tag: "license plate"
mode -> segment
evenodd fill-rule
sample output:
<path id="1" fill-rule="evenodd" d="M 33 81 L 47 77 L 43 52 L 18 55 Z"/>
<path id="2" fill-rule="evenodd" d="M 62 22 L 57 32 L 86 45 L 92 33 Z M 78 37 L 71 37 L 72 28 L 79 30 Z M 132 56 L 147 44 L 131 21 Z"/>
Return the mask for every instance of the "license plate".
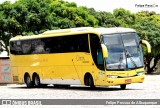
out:
<path id="1" fill-rule="evenodd" d="M 131 83 L 133 81 L 131 79 L 127 79 L 126 78 L 125 83 Z"/>

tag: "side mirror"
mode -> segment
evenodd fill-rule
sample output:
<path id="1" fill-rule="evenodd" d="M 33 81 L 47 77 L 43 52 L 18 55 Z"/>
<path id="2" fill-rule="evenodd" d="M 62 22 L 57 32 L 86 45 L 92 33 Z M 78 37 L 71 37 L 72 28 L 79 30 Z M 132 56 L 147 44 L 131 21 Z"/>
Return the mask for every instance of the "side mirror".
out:
<path id="1" fill-rule="evenodd" d="M 103 56 L 105 58 L 109 57 L 108 56 L 108 52 L 107 47 L 103 44 L 101 44 Z"/>
<path id="2" fill-rule="evenodd" d="M 148 53 L 151 53 L 151 46 L 148 41 L 144 40 L 141 40 L 140 43 L 145 44 L 147 48 Z"/>

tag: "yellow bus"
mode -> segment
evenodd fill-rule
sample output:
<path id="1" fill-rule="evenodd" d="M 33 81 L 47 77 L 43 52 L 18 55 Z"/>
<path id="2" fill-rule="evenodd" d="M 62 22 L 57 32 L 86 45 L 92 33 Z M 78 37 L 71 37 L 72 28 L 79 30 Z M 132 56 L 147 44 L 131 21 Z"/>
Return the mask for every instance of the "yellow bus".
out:
<path id="1" fill-rule="evenodd" d="M 142 52 L 141 43 L 146 44 L 149 53 L 151 51 L 150 44 L 144 40 L 139 40 L 138 36 L 135 30 L 128 28 L 102 28 L 82 27 L 77 28 L 73 28 L 47 31 L 43 33 L 38 35 L 26 36 L 17 36 L 10 39 L 10 50 L 11 70 L 13 78 L 13 83 L 25 83 L 29 87 L 39 87 L 42 85 L 52 84 L 56 86 L 61 85 L 84 85 L 89 86 L 92 88 L 96 86 L 109 86 L 120 85 L 120 89 L 125 89 L 127 84 L 136 83 L 142 83 L 144 80 L 144 69 L 143 56 Z"/>

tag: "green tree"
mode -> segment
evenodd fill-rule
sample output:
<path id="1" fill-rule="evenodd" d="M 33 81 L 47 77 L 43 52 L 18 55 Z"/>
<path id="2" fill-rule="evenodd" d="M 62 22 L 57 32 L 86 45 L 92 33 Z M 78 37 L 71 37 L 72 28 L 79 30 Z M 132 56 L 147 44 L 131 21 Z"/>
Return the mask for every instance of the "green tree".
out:
<path id="1" fill-rule="evenodd" d="M 133 14 L 128 10 L 122 9 L 124 8 L 118 8 L 120 9 L 115 9 L 113 13 L 117 21 L 118 22 L 122 25 L 120 26 L 127 27 L 131 27 L 134 23 L 135 25 L 135 15 Z"/>
<path id="2" fill-rule="evenodd" d="M 85 9 L 81 7 L 77 7 L 76 3 L 72 2 L 73 3 L 66 2 L 62 0 L 18 0 L 18 1 L 12 4 L 8 1 L 1 4 L 0 5 L 0 39 L 0 43 L 2 47 L 4 48 L 0 51 L 5 50 L 8 52 L 7 46 L 9 45 L 9 39 L 17 35 L 38 34 L 43 32 L 44 31 L 53 29 L 68 28 L 86 26 L 94 26 L 92 27 L 98 26 L 98 20 L 86 10 Z"/>
<path id="3" fill-rule="evenodd" d="M 159 33 L 160 25 L 160 15 L 158 15 L 154 12 L 143 11 L 141 12 L 136 13 L 136 24 L 132 27 L 136 29 L 141 39 L 145 39 L 145 40 L 149 41 L 150 45 L 151 43 L 152 49 L 152 53 L 150 54 L 148 54 L 144 52 L 145 54 L 144 56 L 146 68 L 147 69 L 147 73 L 149 73 L 149 74 L 153 72 L 160 58 L 160 31 Z M 150 64 L 153 62 L 153 65 Z"/>
<path id="4" fill-rule="evenodd" d="M 84 8 L 92 15 L 98 20 L 98 26 L 103 27 L 118 27 L 122 25 L 117 21 L 115 17 L 112 13 L 103 11 L 97 11 L 93 8 L 89 8 L 83 7 Z"/>
<path id="5" fill-rule="evenodd" d="M 14 13 L 13 5 L 9 2 L 8 1 L 1 4 L 0 5 L 0 26 L 1 24 L 0 29 L 0 45 L 4 48 L 2 49 L 8 52 L 8 48 L 7 47 L 9 44 L 9 39 L 13 36 L 17 34 L 21 31 L 22 27 L 20 23 L 16 20 L 13 13 Z"/>

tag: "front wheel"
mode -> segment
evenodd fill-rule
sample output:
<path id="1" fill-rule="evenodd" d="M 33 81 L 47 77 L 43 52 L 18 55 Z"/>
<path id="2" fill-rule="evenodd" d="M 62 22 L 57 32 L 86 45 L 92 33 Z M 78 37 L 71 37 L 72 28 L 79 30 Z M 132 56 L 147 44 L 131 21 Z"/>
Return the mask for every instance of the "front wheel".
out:
<path id="1" fill-rule="evenodd" d="M 90 88 L 95 88 L 94 83 L 92 76 L 90 76 L 89 79 L 89 84 Z"/>
<path id="2" fill-rule="evenodd" d="M 90 88 L 95 88 L 93 78 L 91 75 L 87 75 L 85 78 L 85 85 L 90 86 Z"/>
<path id="3" fill-rule="evenodd" d="M 121 84 L 123 85 L 120 85 L 121 90 L 125 90 L 126 88 L 126 84 Z"/>

